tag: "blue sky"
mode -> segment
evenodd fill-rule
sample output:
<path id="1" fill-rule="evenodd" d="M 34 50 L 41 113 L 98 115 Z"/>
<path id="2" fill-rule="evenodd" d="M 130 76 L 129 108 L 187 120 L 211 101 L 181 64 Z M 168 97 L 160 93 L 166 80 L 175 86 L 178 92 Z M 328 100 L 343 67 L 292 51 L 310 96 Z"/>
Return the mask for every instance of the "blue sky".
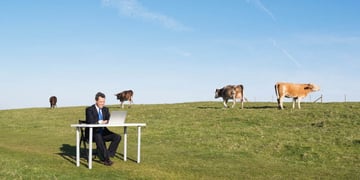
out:
<path id="1" fill-rule="evenodd" d="M 350 101 L 360 101 L 359 71 L 360 67 L 360 15 L 359 11 L 360 1 L 354 0 L 315 0 L 290 1 L 280 0 L 214 0 L 208 1 L 146 0 L 30 0 L 26 1 L 4 0 L 0 2 L 0 52 L 1 68 L 0 74 L 1 88 L 0 109 L 32 107 L 48 107 L 48 99 L 52 94 L 59 98 L 58 106 L 68 106 L 89 105 L 93 103 L 95 93 L 102 90 L 107 96 L 107 104 L 118 104 L 114 94 L 127 89 L 134 89 L 134 104 L 155 104 L 200 101 L 214 101 L 214 90 L 229 84 L 243 84 L 245 88 L 245 95 L 249 101 L 275 101 L 274 84 L 278 81 L 319 84 L 321 91 L 312 94 L 305 101 L 313 100 L 322 94 L 325 101 L 344 101 L 344 95 Z"/>

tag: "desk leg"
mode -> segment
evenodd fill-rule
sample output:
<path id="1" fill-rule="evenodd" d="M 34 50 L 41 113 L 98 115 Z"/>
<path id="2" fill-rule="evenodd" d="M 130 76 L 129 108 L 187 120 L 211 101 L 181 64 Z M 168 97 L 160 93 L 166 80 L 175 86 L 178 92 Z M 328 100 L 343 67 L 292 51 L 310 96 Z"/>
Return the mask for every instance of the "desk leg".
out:
<path id="1" fill-rule="evenodd" d="M 127 161 L 127 128 L 128 127 L 124 126 L 124 161 Z"/>
<path id="2" fill-rule="evenodd" d="M 80 165 L 80 129 L 78 126 L 76 129 L 76 166 L 79 167 Z"/>
<path id="3" fill-rule="evenodd" d="M 93 133 L 93 129 L 91 126 L 89 129 L 89 147 L 88 162 L 88 168 L 91 169 L 92 169 L 92 149 Z"/>
<path id="4" fill-rule="evenodd" d="M 138 140 L 137 155 L 137 163 L 140 163 L 140 154 L 141 140 L 141 128 L 142 127 L 138 126 Z"/>

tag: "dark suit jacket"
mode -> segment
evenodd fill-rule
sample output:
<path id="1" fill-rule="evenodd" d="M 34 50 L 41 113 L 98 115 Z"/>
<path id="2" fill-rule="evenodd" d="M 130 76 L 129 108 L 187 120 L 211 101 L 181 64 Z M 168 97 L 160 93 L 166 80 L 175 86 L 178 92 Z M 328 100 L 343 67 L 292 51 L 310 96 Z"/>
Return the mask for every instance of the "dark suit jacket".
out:
<path id="1" fill-rule="evenodd" d="M 91 106 L 86 108 L 86 123 L 89 124 L 98 124 L 98 119 L 99 121 L 98 114 L 95 104 Z M 109 120 L 110 118 L 110 113 L 108 108 L 107 107 L 103 107 L 102 110 L 103 120 Z M 93 134 L 95 133 L 99 133 L 100 128 L 94 128 L 93 130 Z M 103 131 L 103 133 L 107 134 L 108 131 L 109 133 L 109 130 L 105 127 Z M 88 134 L 88 127 L 86 130 L 86 137 Z"/>

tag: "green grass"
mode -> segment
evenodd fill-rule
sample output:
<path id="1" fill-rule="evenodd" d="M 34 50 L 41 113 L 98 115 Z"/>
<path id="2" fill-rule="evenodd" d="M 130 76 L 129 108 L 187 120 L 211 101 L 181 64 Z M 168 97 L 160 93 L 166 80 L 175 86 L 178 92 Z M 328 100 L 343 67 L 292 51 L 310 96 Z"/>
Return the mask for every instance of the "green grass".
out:
<path id="1" fill-rule="evenodd" d="M 0 111 L 0 179 L 145 179 L 267 179 L 271 178 L 280 179 L 360 179 L 360 103 L 326 103 L 320 104 L 302 103 L 302 109 L 290 110 L 291 104 L 286 104 L 288 108 L 284 110 L 278 110 L 275 103 L 245 103 L 245 109 L 240 109 L 238 105 L 232 109 L 224 109 L 221 102 L 198 102 L 192 103 L 150 105 L 133 105 L 128 111 L 127 122 L 139 122 L 146 123 L 148 127 L 142 128 L 142 140 L 141 163 L 137 164 L 130 159 L 136 159 L 136 128 L 128 128 L 128 155 L 129 161 L 125 162 L 118 158 L 113 159 L 114 165 L 108 168 L 95 160 L 92 170 L 87 169 L 85 158 L 81 158 L 81 167 L 75 167 L 75 129 L 69 125 L 76 123 L 78 119 L 84 119 L 84 107 L 67 107 L 54 109 L 42 108 L 36 108 Z M 111 128 L 115 132 L 123 134 L 123 128 Z M 111 105 L 109 110 L 119 110 L 118 105 Z M 117 153 L 123 153 L 123 147 L 122 142 Z"/>

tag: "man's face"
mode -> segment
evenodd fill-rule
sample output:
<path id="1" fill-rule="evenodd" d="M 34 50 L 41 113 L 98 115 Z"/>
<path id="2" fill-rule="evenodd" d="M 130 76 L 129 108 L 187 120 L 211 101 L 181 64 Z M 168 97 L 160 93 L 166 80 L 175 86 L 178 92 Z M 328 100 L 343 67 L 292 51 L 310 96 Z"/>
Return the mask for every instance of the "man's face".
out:
<path id="1" fill-rule="evenodd" d="M 105 98 L 99 97 L 97 101 L 96 100 L 96 104 L 99 108 L 103 108 L 105 104 Z"/>

